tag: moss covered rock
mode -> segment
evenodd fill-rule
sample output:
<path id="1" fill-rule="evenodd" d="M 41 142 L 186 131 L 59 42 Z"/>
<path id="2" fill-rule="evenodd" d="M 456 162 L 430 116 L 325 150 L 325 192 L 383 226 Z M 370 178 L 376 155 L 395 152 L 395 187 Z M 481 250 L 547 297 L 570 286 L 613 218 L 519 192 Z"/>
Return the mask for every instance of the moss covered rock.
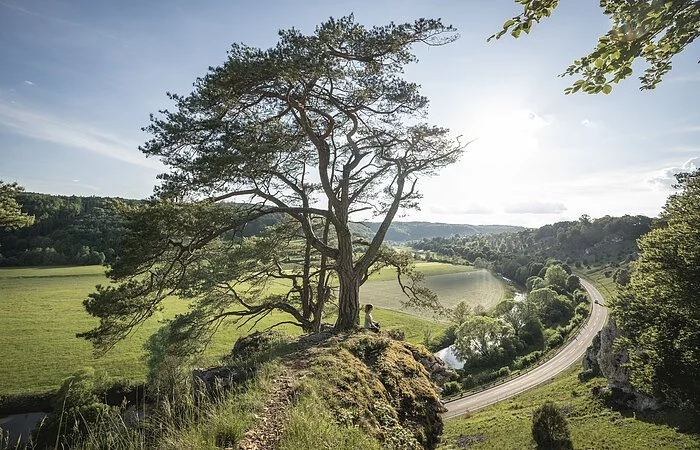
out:
<path id="1" fill-rule="evenodd" d="M 349 423 L 360 427 L 375 436 L 382 444 L 382 448 L 434 449 L 437 445 L 443 426 L 440 414 L 444 410 L 428 371 L 416 356 L 428 352 L 408 343 L 373 334 L 359 334 L 348 337 L 335 346 L 329 346 L 323 351 L 318 353 L 311 363 L 311 369 L 323 391 L 323 395 L 341 423 Z"/>

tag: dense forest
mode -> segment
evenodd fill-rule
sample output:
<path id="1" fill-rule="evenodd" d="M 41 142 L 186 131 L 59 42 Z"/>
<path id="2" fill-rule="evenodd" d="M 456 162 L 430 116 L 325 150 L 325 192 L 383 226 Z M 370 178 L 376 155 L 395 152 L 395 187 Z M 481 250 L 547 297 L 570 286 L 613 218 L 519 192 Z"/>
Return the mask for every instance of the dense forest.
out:
<path id="1" fill-rule="evenodd" d="M 122 222 L 118 213 L 120 205 L 133 205 L 138 201 L 101 197 L 59 196 L 35 193 L 19 193 L 16 200 L 22 205 L 22 210 L 35 218 L 34 223 L 30 226 L 13 230 L 0 230 L 0 266 L 53 265 L 70 264 L 85 265 L 109 263 L 114 262 L 116 241 L 122 231 Z"/>
<path id="2" fill-rule="evenodd" d="M 487 268 L 517 282 L 524 286 L 530 276 L 540 275 L 547 260 L 559 260 L 571 266 L 598 265 L 609 263 L 614 264 L 635 259 L 637 252 L 637 238 L 649 232 L 653 219 L 643 216 L 602 217 L 594 220 L 584 215 L 577 221 L 566 221 L 513 233 L 503 233 L 491 235 L 440 237 L 412 242 L 412 247 L 427 252 L 433 252 L 446 257 L 470 262 L 479 267 Z"/>
<path id="3" fill-rule="evenodd" d="M 36 193 L 17 192 L 16 200 L 21 206 L 23 212 L 34 219 L 32 224 L 24 227 L 0 229 L 0 266 L 84 265 L 114 264 L 118 250 L 119 242 L 124 230 L 124 218 L 122 212 L 126 209 L 146 204 L 147 200 L 135 200 L 107 197 L 64 196 Z M 273 216 L 258 219 L 246 225 L 242 235 L 250 235 L 257 233 L 267 225 L 278 220 L 279 216 Z M 223 203 L 218 207 L 225 208 L 235 207 L 230 203 Z"/>

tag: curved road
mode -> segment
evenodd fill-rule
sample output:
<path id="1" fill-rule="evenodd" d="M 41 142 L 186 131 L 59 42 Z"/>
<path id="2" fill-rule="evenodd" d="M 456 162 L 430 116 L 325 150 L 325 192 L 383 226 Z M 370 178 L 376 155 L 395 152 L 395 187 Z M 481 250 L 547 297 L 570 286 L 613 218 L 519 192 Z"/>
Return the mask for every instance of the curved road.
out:
<path id="1" fill-rule="evenodd" d="M 455 418 L 467 412 L 475 411 L 516 395 L 548 381 L 558 374 L 579 361 L 597 333 L 605 325 L 607 318 L 607 310 L 603 305 L 604 299 L 597 289 L 586 280 L 580 281 L 591 297 L 592 312 L 585 326 L 581 329 L 576 337 L 567 344 L 551 359 L 534 369 L 510 381 L 471 395 L 445 403 L 447 410 L 443 415 L 444 419 Z"/>

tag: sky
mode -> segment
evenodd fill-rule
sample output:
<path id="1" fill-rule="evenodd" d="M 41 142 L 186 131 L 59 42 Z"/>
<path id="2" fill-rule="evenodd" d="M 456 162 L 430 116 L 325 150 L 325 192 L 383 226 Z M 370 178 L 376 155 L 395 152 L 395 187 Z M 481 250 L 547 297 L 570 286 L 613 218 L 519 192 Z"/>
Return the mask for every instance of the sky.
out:
<path id="1" fill-rule="evenodd" d="M 308 34 L 322 21 L 354 13 L 357 21 L 368 26 L 415 20 L 420 17 L 439 18 L 457 28 L 461 38 L 448 46 L 415 49 L 420 61 L 406 69 L 406 78 L 422 85 L 422 93 L 430 99 L 429 121 L 473 141 L 460 161 L 418 185 L 423 195 L 420 211 L 408 211 L 399 220 L 534 226 L 581 217 L 631 214 L 658 215 L 669 193 L 675 172 L 700 168 L 700 69 L 697 42 L 674 59 L 674 68 L 655 91 L 640 91 L 636 76 L 615 87 L 611 95 L 564 95 L 563 91 L 576 79 L 558 77 L 573 60 L 588 53 L 611 25 L 594 0 L 563 1 L 552 18 L 534 27 L 530 35 L 487 42 L 486 38 L 500 29 L 504 21 L 518 13 L 518 6 L 509 0 L 432 1 L 226 1 L 0 0 L 0 180 L 18 182 L 29 191 L 68 195 L 88 195 L 145 198 L 152 194 L 158 174 L 168 169 L 157 160 L 145 158 L 137 148 L 149 137 L 140 130 L 149 123 L 149 114 L 171 106 L 165 92 L 188 94 L 196 78 L 224 62 L 228 48 L 234 41 L 267 49 L 277 43 L 277 31 L 294 27 Z M 634 73 L 639 76 L 645 65 L 638 64 Z"/>

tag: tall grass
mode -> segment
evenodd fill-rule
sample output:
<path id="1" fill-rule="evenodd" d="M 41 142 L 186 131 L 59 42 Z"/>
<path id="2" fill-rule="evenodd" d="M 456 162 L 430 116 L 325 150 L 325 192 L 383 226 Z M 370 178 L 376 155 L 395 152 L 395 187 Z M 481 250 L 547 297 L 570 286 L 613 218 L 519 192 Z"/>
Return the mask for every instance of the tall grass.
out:
<path id="1" fill-rule="evenodd" d="M 79 381 L 69 380 L 65 396 L 58 411 L 40 424 L 39 428 L 28 442 L 11 446 L 8 439 L 0 439 L 0 450 L 82 449 L 87 450 L 107 449 L 124 450 L 151 449 L 186 449 L 199 450 L 233 447 L 253 425 L 256 415 L 262 408 L 278 368 L 277 362 L 266 362 L 259 367 L 255 377 L 235 388 L 224 389 L 219 386 L 209 389 L 193 381 L 191 371 L 180 368 L 180 377 L 169 377 L 175 385 L 166 387 L 162 384 L 151 388 L 150 396 L 154 403 L 115 408 L 99 403 L 96 414 L 91 415 L 95 405 L 72 406 L 84 393 Z"/>
<path id="2" fill-rule="evenodd" d="M 313 390 L 307 390 L 297 400 L 294 406 L 288 410 L 286 420 L 284 432 L 277 448 L 283 450 L 316 449 L 339 450 L 380 450 L 379 442 L 358 427 L 338 424 L 335 420 L 323 399 Z"/>

